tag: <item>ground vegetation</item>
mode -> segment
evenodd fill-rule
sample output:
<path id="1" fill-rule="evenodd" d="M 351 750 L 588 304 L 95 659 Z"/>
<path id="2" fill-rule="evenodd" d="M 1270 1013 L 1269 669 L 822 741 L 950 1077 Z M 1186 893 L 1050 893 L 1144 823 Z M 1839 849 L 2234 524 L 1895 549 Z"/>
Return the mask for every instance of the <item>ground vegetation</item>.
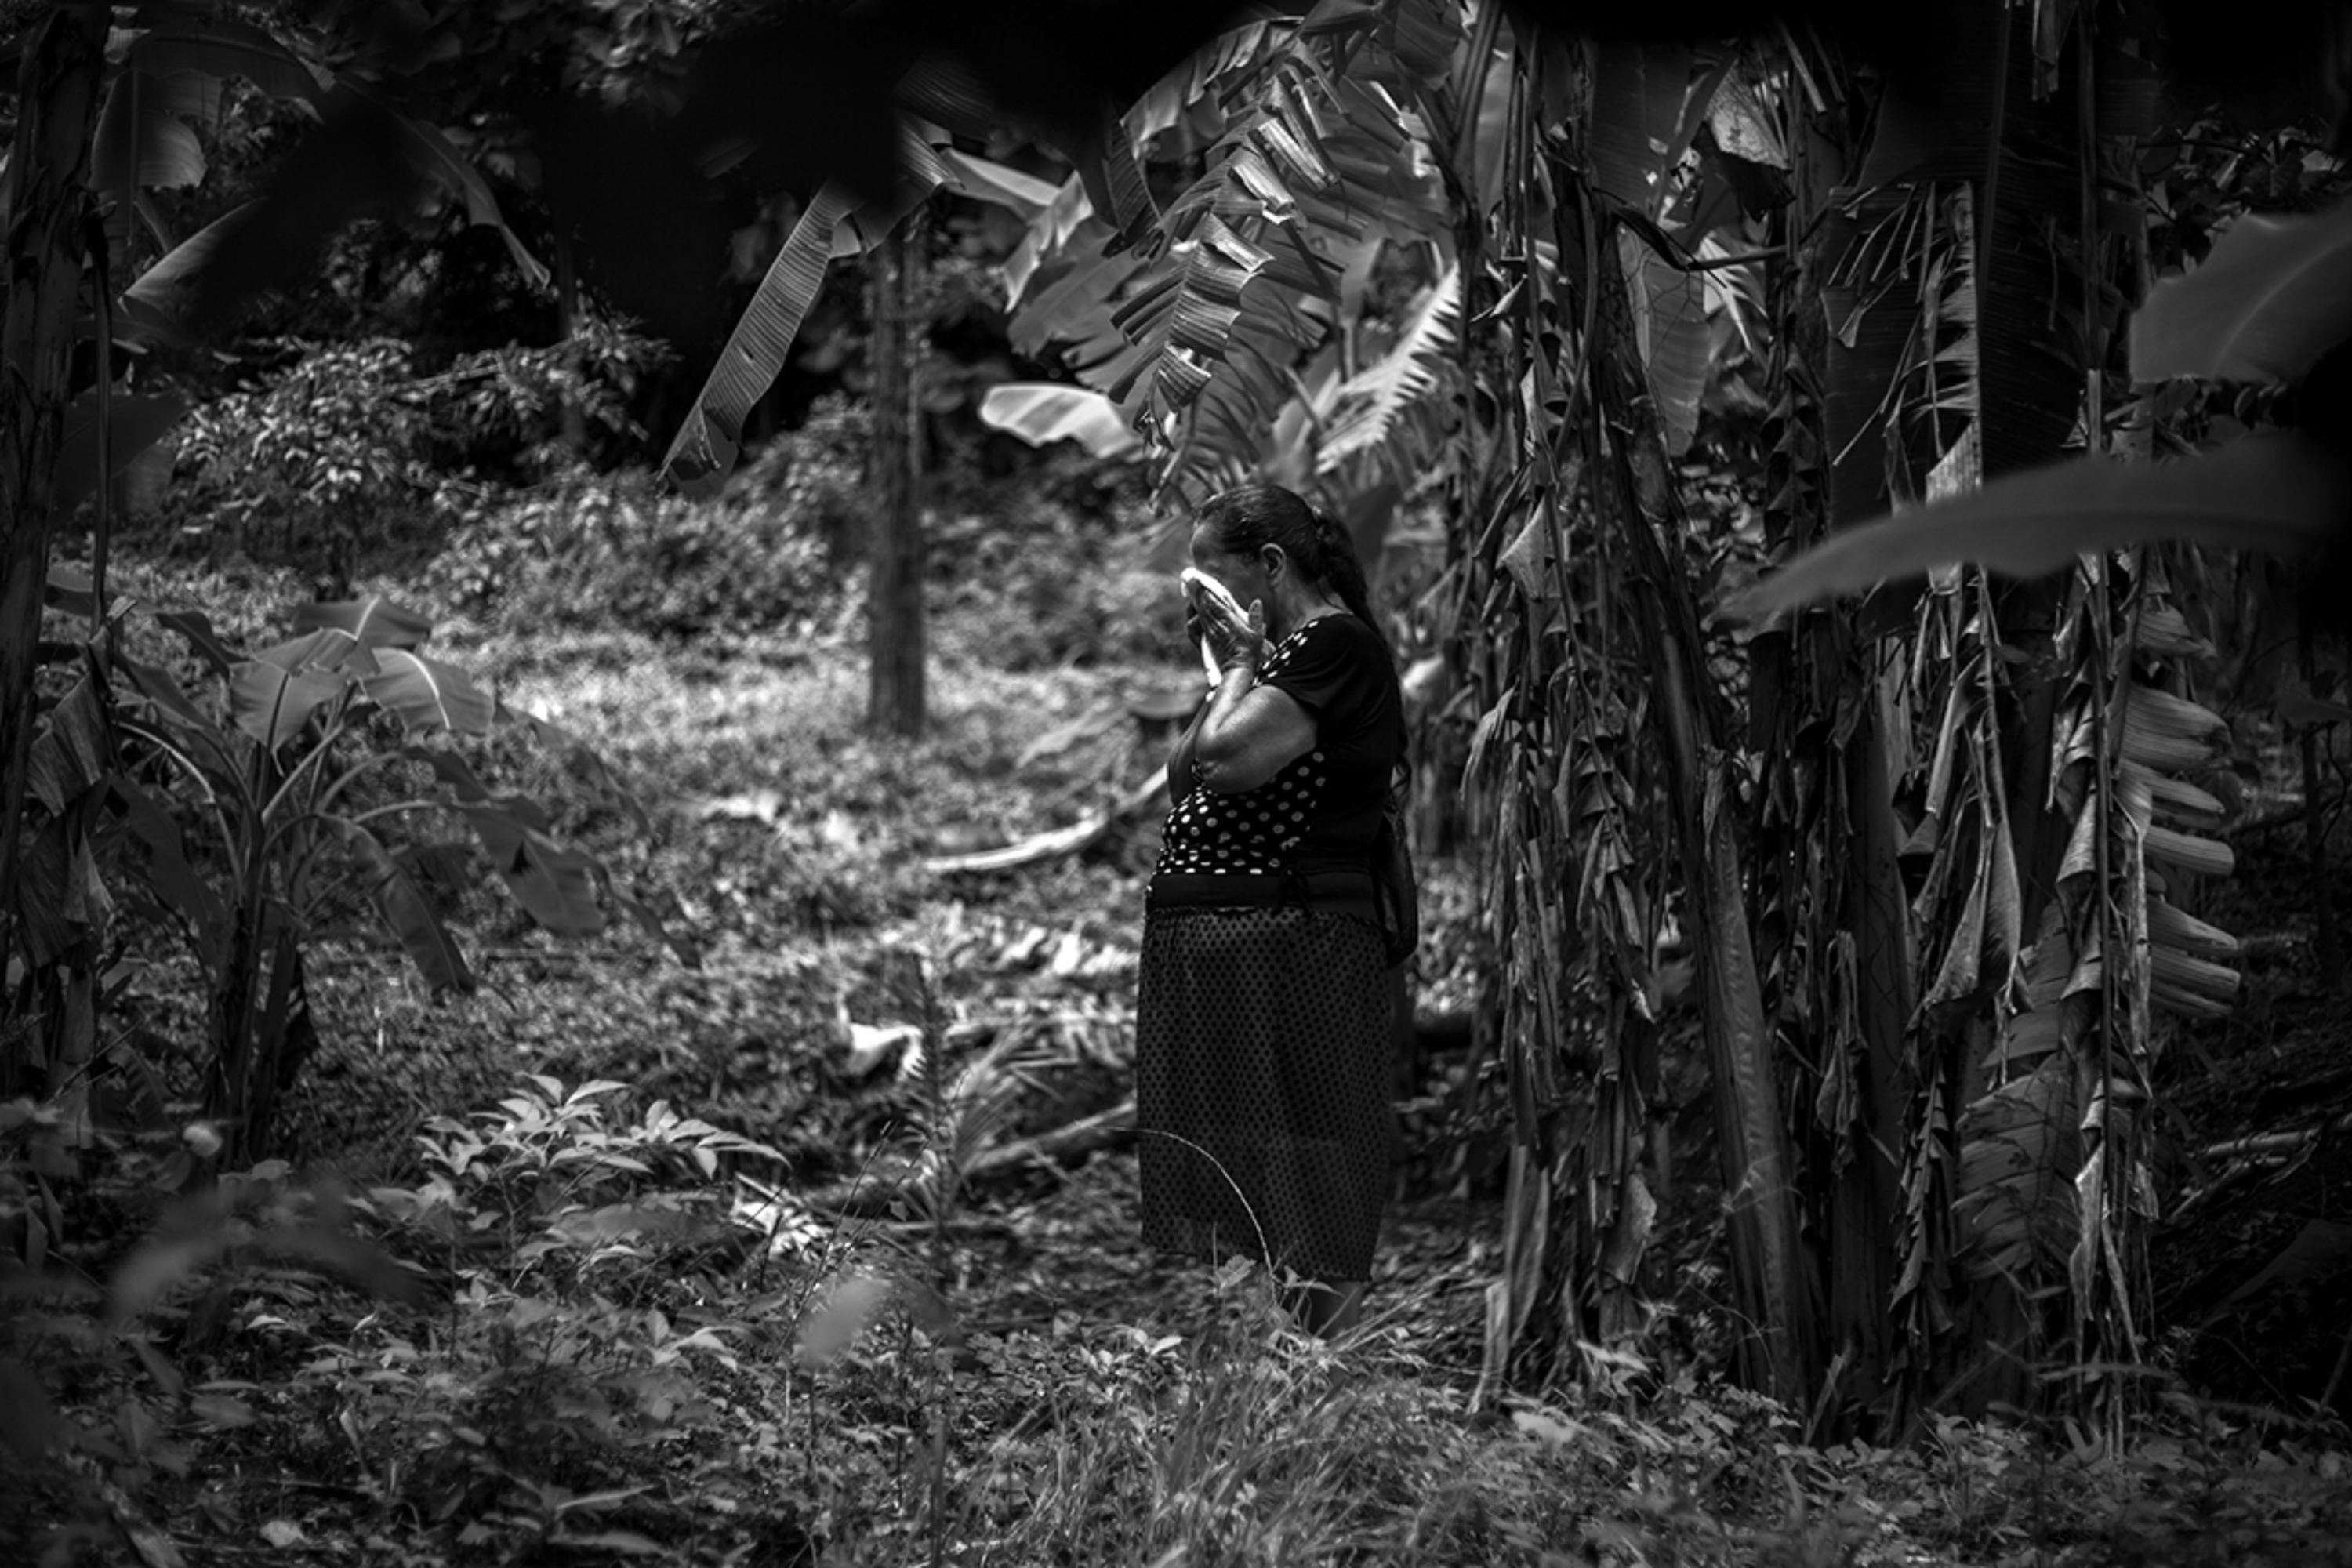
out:
<path id="1" fill-rule="evenodd" d="M 2330 1562 L 2351 1536 L 2352 1231 L 2336 1216 L 2352 1102 L 2338 1066 L 2351 712 L 2326 567 L 2277 563 L 2329 520 L 2342 374 L 2342 129 L 2309 94 L 2263 97 L 2164 5 L 1951 9 L 1934 91 L 1866 26 L 1593 39 L 1535 7 L 1331 4 L 1239 18 L 1174 7 L 1138 43 L 1066 17 L 1068 55 L 1131 50 L 1074 97 L 951 17 L 934 54 L 760 8 L 600 0 L 386 22 L 363 6 L 160 7 L 113 36 L 77 7 L 18 7 L 7 316 L 5 962 L 0 1078 L 0 1537 L 39 1560 L 890 1562 Z M 1135 930 L 1166 734 L 1198 693 L 1167 571 L 1183 499 L 1247 472 L 1301 485 L 1342 513 L 1377 565 L 1414 704 L 1425 936 L 1400 1100 L 1396 1216 L 1368 1331 L 1331 1346 L 1293 1333 L 1261 1275 L 1177 1271 L 1134 1254 L 1129 1084 Z M 926 732 L 868 723 L 881 449 L 920 453 Z M 749 89 L 761 47 L 881 47 L 783 112 Z M 875 350 L 870 266 L 928 257 Z M 828 153 L 796 114 L 840 111 Z"/>

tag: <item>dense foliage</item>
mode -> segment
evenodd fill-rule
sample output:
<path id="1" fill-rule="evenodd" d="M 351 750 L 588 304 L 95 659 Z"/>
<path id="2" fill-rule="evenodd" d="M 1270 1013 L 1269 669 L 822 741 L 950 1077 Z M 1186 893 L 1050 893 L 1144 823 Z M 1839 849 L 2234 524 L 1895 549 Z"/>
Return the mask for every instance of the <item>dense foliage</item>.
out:
<path id="1" fill-rule="evenodd" d="M 1170 8 L 1083 105 L 943 12 L 943 51 L 819 80 L 832 13 L 677 0 L 403 8 L 161 6 L 90 49 L 56 81 L 30 40 L 14 130 L 81 137 L 89 168 L 12 167 L 14 288 L 81 278 L 6 317 L 50 333 L 9 391 L 10 580 L 11 781 L 0 1100 L 0 1537 L 56 1563 L 290 1552 L 379 1560 L 1697 1562 L 2324 1561 L 2351 1531 L 2341 1225 L 2340 892 L 2352 713 L 2323 595 L 2212 547 L 2306 536 L 2336 469 L 2280 453 L 2341 416 L 2343 168 L 2323 129 L 2165 101 L 2144 6 L 2004 8 L 1949 29 L 1951 91 L 1906 99 L 1834 28 L 1685 47 L 1555 37 L 1524 7 L 1336 4 L 1213 21 Z M 1373 1331 L 1336 1348 L 1291 1336 L 1260 1276 L 1169 1276 L 1131 1254 L 1125 1112 L 1138 904 L 1163 728 L 1185 694 L 1165 503 L 1246 471 L 1315 489 L 1376 556 L 1412 669 L 1430 924 L 1417 1054 L 1399 1063 L 1402 1219 Z M 913 374 L 939 712 L 920 743 L 866 734 L 857 692 L 877 492 L 872 387 Z M 890 233 L 929 258 L 903 365 L 873 363 L 862 268 Z M 1768 578 L 1751 610 L 1940 568 L 1850 616 L 1748 621 L 1732 602 L 1838 521 L 1930 500 Z M 2011 585 L 1950 555 L 2063 580 Z M 2150 514 L 2199 548 L 2141 544 Z"/>

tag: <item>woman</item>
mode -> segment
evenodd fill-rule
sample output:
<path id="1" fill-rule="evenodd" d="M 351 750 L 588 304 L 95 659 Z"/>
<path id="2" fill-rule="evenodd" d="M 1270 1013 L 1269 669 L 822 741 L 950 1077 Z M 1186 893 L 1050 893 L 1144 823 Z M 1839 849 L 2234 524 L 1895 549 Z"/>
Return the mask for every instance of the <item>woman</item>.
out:
<path id="1" fill-rule="evenodd" d="M 1287 1303 L 1304 1326 L 1327 1334 L 1352 1327 L 1359 1316 L 1389 1182 L 1391 1113 L 1386 1096 L 1393 1021 L 1369 868 L 1371 843 L 1404 751 L 1402 703 L 1392 658 L 1369 611 L 1364 574 L 1343 527 L 1284 488 L 1256 483 L 1224 491 L 1199 510 L 1190 546 L 1194 567 L 1221 581 L 1245 613 L 1188 583 L 1189 618 L 1221 668 L 1213 692 L 1170 760 L 1171 812 L 1149 893 L 1138 1005 L 1138 1111 L 1144 1238 L 1149 1245 L 1215 1261 L 1241 1252 L 1307 1280 Z"/>

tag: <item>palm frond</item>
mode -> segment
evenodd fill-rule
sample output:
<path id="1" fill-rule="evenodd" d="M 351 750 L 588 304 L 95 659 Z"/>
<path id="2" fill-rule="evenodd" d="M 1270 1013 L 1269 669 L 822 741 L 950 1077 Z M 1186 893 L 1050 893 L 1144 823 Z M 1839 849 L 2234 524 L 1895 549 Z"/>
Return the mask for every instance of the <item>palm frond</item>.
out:
<path id="1" fill-rule="evenodd" d="M 1016 261 L 1016 344 L 1065 344 L 1065 359 L 1085 384 L 1110 395 L 1139 430 L 1171 450 L 1162 488 L 1190 494 L 1264 462 L 1268 435 L 1296 392 L 1294 375 L 1342 319 L 1349 262 L 1369 237 L 1430 237 L 1443 226 L 1446 204 L 1399 92 L 1411 96 L 1450 65 L 1460 16 L 1441 0 L 1392 0 L 1377 6 L 1325 7 L 1305 19 L 1257 18 L 1222 36 L 1160 84 L 1126 115 L 1123 128 L 1139 146 L 1219 120 L 1201 175 L 1171 199 L 1150 237 L 1124 258 L 1105 257 L 1118 237 L 1061 196 L 1037 220 Z"/>
<path id="2" fill-rule="evenodd" d="M 1359 452 L 1386 445 L 1404 428 L 1409 415 L 1444 393 L 1450 383 L 1451 354 L 1459 331 L 1461 276 L 1458 265 L 1452 265 L 1417 298 L 1387 353 L 1339 385 L 1316 462 L 1319 470 L 1328 472 Z"/>

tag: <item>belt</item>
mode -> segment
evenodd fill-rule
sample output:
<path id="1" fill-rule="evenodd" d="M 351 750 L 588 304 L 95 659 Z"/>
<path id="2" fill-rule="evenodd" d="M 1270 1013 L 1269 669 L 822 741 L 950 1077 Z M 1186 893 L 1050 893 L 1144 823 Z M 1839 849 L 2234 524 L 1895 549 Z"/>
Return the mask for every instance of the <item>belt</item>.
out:
<path id="1" fill-rule="evenodd" d="M 1371 877 L 1362 872 L 1291 872 L 1265 874 L 1166 873 L 1152 876 L 1146 893 L 1146 909 L 1209 908 L 1276 908 L 1287 906 L 1353 915 L 1368 920 L 1377 920 Z"/>

